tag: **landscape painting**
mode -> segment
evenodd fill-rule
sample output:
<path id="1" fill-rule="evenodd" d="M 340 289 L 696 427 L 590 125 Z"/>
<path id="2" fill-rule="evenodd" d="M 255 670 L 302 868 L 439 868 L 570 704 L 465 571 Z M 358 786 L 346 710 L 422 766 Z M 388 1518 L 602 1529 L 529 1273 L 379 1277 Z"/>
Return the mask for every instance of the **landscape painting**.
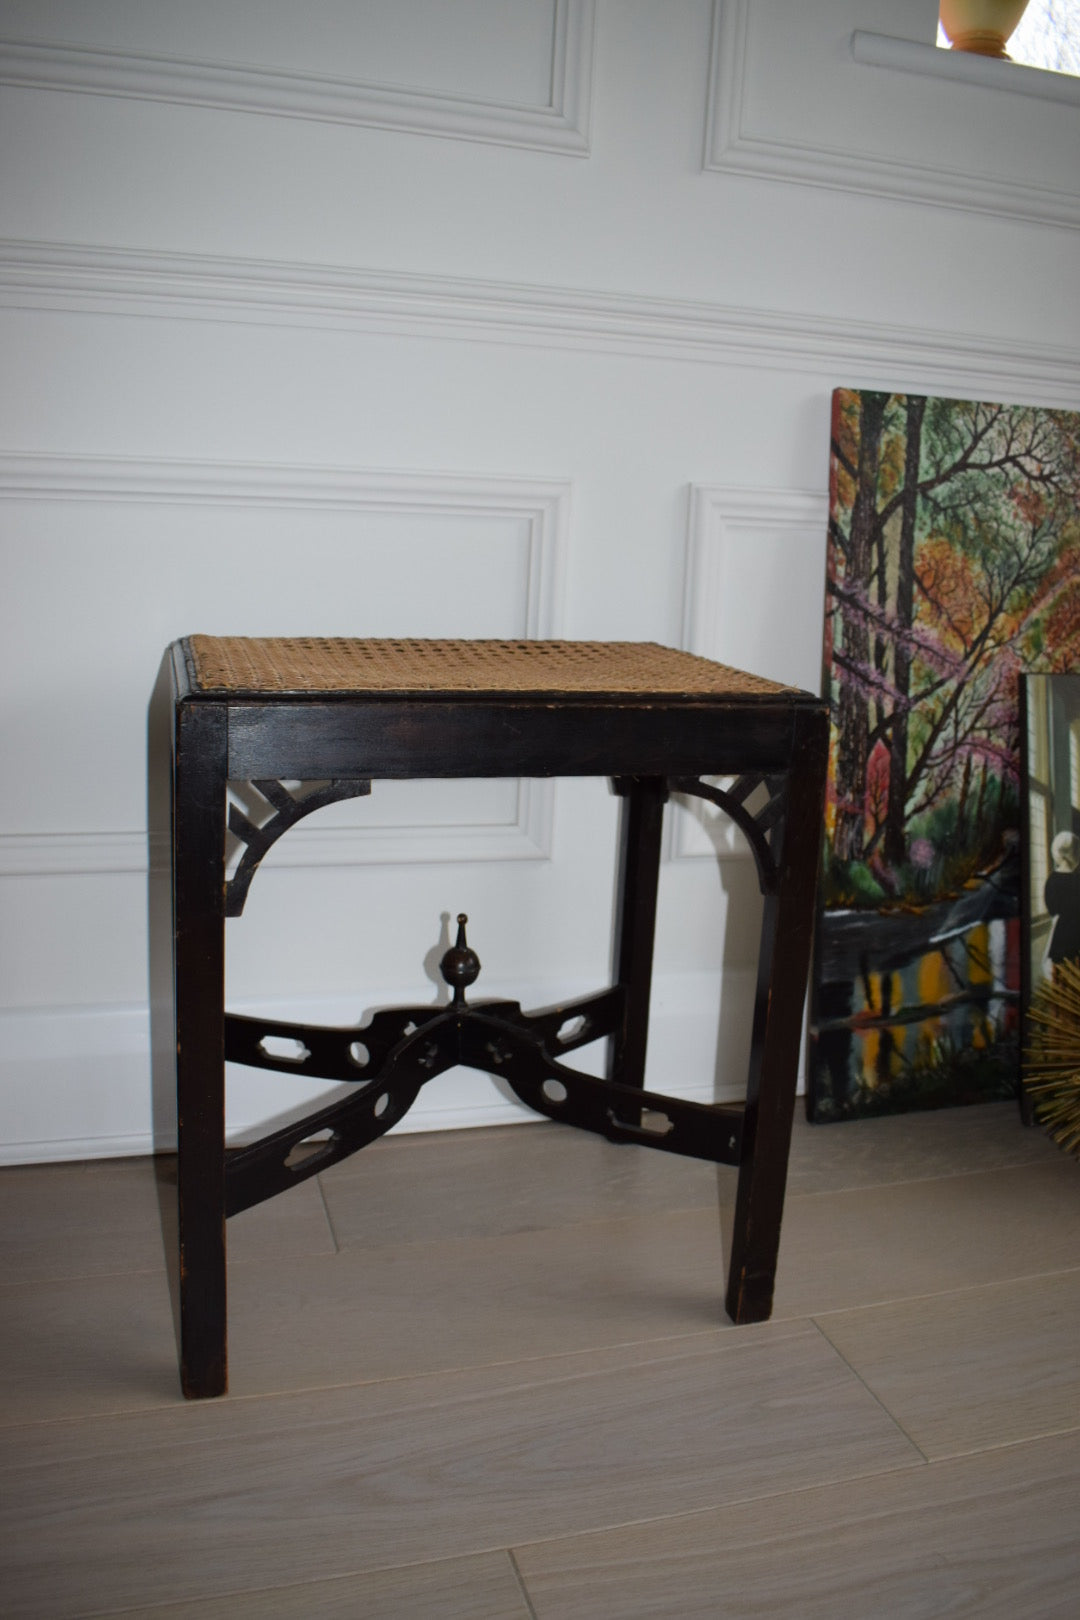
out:
<path id="1" fill-rule="evenodd" d="M 1059 410 L 840 389 L 833 398 L 824 688 L 833 709 L 821 896 L 812 982 L 808 1114 L 819 1121 L 988 1100 L 1018 1092 L 1021 955 L 1019 677 L 1024 670 L 1052 673 L 1080 667 L 1080 414 Z"/>

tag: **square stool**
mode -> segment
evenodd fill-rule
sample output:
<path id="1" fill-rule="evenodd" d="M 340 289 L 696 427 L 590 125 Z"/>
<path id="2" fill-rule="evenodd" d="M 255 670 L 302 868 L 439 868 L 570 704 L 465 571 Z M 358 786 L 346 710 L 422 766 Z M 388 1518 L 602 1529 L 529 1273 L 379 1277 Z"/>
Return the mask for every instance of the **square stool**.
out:
<path id="1" fill-rule="evenodd" d="M 814 696 L 651 643 L 220 638 L 195 635 L 167 649 L 150 712 L 151 968 L 156 1094 L 163 1072 L 177 1099 L 180 1379 L 187 1397 L 217 1396 L 227 1389 L 225 1218 L 296 1184 L 376 1139 L 403 1117 L 423 1087 L 459 1063 L 500 1076 L 525 1105 L 544 1116 L 623 1142 L 739 1167 L 726 1307 L 737 1324 L 767 1320 L 772 1306 L 814 912 L 827 754 L 827 707 Z M 228 1014 L 224 1000 L 225 921 L 240 912 L 262 855 L 301 817 L 330 802 L 367 794 L 378 778 L 548 777 L 609 776 L 622 800 L 612 985 L 558 1008 L 526 1013 L 517 1002 L 466 999 L 480 967 L 463 926 L 441 964 L 451 1001 L 378 1011 L 364 1027 L 320 1028 Z M 748 839 L 765 899 L 746 1102 L 705 1105 L 645 1090 L 644 1075 L 663 808 L 671 792 L 707 799 L 731 817 Z M 353 1085 L 348 1095 L 250 1145 L 228 1149 L 224 1136 L 225 1061 Z M 604 1037 L 610 1038 L 607 1078 L 581 1073 L 565 1061 L 575 1048 Z M 226 799 L 228 783 L 252 783 L 269 809 L 259 825 Z M 227 831 L 241 850 L 239 864 L 226 866 Z"/>

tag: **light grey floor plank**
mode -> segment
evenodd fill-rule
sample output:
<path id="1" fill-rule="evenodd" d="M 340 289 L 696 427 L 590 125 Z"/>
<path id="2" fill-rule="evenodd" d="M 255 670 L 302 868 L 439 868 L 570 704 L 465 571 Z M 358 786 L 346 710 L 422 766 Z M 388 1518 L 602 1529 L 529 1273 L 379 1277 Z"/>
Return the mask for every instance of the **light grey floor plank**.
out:
<path id="1" fill-rule="evenodd" d="M 154 1161 L 148 1158 L 105 1160 L 94 1166 L 68 1164 L 12 1167 L 0 1171 L 0 1285 L 161 1269 L 164 1255 L 160 1204 Z M 237 1216 L 229 1224 L 230 1260 L 239 1264 L 275 1256 L 332 1253 L 335 1247 L 318 1185 L 313 1181 L 299 1184 L 284 1197 Z M 168 1162 L 159 1169 L 175 1183 L 175 1170 Z"/>
<path id="2" fill-rule="evenodd" d="M 1063 1155 L 1041 1128 L 1024 1128 L 1015 1101 L 862 1119 L 824 1125 L 809 1125 L 801 1113 L 801 1099 L 794 1124 L 789 1165 L 788 1189 L 795 1194 L 852 1189 L 912 1180 L 918 1181 L 1010 1167 L 1047 1164 Z"/>
<path id="3" fill-rule="evenodd" d="M 230 1389 L 236 1395 L 260 1395 L 456 1369 L 731 1327 L 722 1309 L 719 1220 L 716 1212 L 693 1217 L 692 1231 L 679 1216 L 638 1223 L 601 1223 L 549 1233 L 385 1247 L 231 1268 L 229 1278 Z M 179 1400 L 172 1308 L 163 1271 L 30 1284 L 0 1292 L 0 1424 L 143 1409 Z"/>
<path id="4" fill-rule="evenodd" d="M 960 1291 L 943 1296 L 819 1317 L 820 1328 L 928 1457 L 943 1457 L 1080 1427 L 1080 1269 Z"/>
<path id="5" fill-rule="evenodd" d="M 619 1146 L 555 1125 L 398 1138 L 378 1144 L 320 1177 L 340 1242 L 357 1247 L 542 1230 L 588 1222 L 713 1207 L 734 1192 L 734 1171 L 672 1156 Z M 21 1166 L 0 1171 L 0 1284 L 157 1269 L 163 1261 L 158 1198 L 152 1161 L 132 1158 L 87 1165 Z M 811 1192 L 916 1180 L 1024 1163 L 1045 1167 L 1068 1163 L 1040 1132 L 1022 1131 L 1010 1104 L 822 1128 L 796 1122 L 789 1187 L 790 1198 Z M 316 1181 L 311 1181 L 229 1222 L 230 1264 L 331 1252 L 334 1246 Z"/>
<path id="6" fill-rule="evenodd" d="M 626 1222 L 599 1222 L 555 1231 L 345 1251 L 330 1260 L 291 1262 L 272 1277 L 252 1269 L 235 1277 L 231 1297 L 232 1390 L 243 1394 L 455 1369 L 627 1343 L 646 1343 L 699 1332 L 735 1332 L 723 1311 L 722 1245 L 718 1212 Z"/>
<path id="7" fill-rule="evenodd" d="M 177 1403 L 181 1399 L 177 1368 L 177 1349 L 169 1287 L 163 1266 L 159 1270 L 27 1284 L 0 1292 L 0 1427 L 153 1408 Z"/>
<path id="8" fill-rule="evenodd" d="M 229 1283 L 231 1388 L 235 1394 L 262 1394 L 458 1368 L 731 1327 L 722 1308 L 725 1244 L 716 1203 L 708 1207 L 484 1237 L 345 1248 L 342 1252 L 231 1265 Z M 941 1292 L 1021 1275 L 1037 1261 L 1045 1269 L 1070 1265 L 1080 1250 L 1080 1169 L 1058 1153 L 1048 1164 L 788 1199 L 774 1314 L 789 1318 Z M 177 1399 L 174 1328 L 163 1270 L 23 1285 L 0 1293 L 0 1423 L 146 1408 Z M 303 1192 L 300 1187 L 279 1202 L 282 1211 Z M 421 1179 L 416 1202 L 425 1204 L 429 1192 Z"/>
<path id="9" fill-rule="evenodd" d="M 1076 1497 L 1080 1466 L 1065 1439 L 1015 1449 L 1061 1459 L 1059 1471 L 990 1478 L 956 1470 L 995 1465 L 1001 1440 L 1066 1427 L 1075 1401 L 1079 1168 L 1004 1105 L 819 1128 L 796 1122 L 775 1321 L 735 1331 L 721 1314 L 723 1223 L 735 1173 L 546 1126 L 387 1140 L 321 1178 L 345 1250 L 338 1255 L 314 1180 L 229 1223 L 233 1390 L 250 1396 L 188 1406 L 180 1400 L 153 1167 L 134 1161 L 0 1171 L 0 1420 L 13 1424 L 0 1459 L 0 1584 L 6 1613 L 57 1616 L 190 1601 L 192 1613 L 289 1613 L 296 1593 L 333 1605 L 356 1582 L 343 1612 L 425 1614 L 424 1581 L 468 1614 L 470 1574 L 507 1573 L 505 1546 L 565 1537 L 576 1570 L 584 1529 L 717 1514 L 725 1529 L 724 1568 L 769 1574 L 774 1552 L 755 1553 L 754 1527 L 765 1513 L 782 1584 L 842 1527 L 819 1589 L 829 1613 L 890 1615 L 873 1576 L 844 1586 L 842 1555 L 882 1533 L 898 1614 L 939 1614 L 922 1572 L 942 1573 L 941 1601 L 959 1613 L 1018 1614 L 1055 1614 L 1059 1584 L 1076 1577 L 1055 1538 L 1054 1520 Z M 958 1561 L 939 1538 L 955 1502 L 965 1542 L 1007 1565 L 985 1599 L 981 1551 Z M 995 1530 L 1011 1481 L 1042 1527 L 1014 1544 Z M 601 1615 L 636 1613 L 597 1572 Z M 675 1558 L 676 1575 L 715 1560 L 715 1540 Z M 916 1513 L 923 1478 L 944 1480 L 925 1521 Z M 984 1447 L 962 1461 L 924 1464 L 900 1423 L 936 1458 Z M 655 1523 L 657 1567 L 669 1560 L 668 1530 Z M 466 1574 L 464 1607 L 458 1600 L 448 1560 Z M 571 1590 L 552 1564 L 551 1603 Z M 748 1563 L 732 1564 L 742 1523 Z M 641 1613 L 679 1615 L 666 1598 Z"/>
<path id="10" fill-rule="evenodd" d="M 292 1263 L 271 1280 L 247 1271 L 234 1279 L 231 1310 L 235 1390 L 251 1392 L 447 1368 L 720 1328 L 732 1331 L 722 1305 L 728 1216 L 711 1203 L 707 1207 L 492 1237 L 347 1250 L 332 1259 Z M 1046 1270 L 1071 1266 L 1080 1252 L 1080 1168 L 1057 1153 L 1046 1164 L 788 1200 L 774 1314 L 788 1318 L 1006 1279 L 1030 1270 L 1033 1255 Z"/>
<path id="11" fill-rule="evenodd" d="M 612 1144 L 597 1135 L 554 1123 L 473 1131 L 405 1136 L 381 1141 L 320 1175 L 337 1242 L 345 1246 L 533 1232 L 593 1221 L 718 1205 L 718 1185 L 736 1179 L 732 1169 L 626 1144 Z M 418 1181 L 425 1189 L 423 1200 L 416 1197 Z"/>
<path id="12" fill-rule="evenodd" d="M 0 1539 L 6 1614 L 66 1616 L 87 1610 L 211 1596 L 239 1588 L 292 1584 L 318 1570 L 324 1577 L 475 1552 L 737 1499 L 922 1463 L 914 1449 L 812 1325 L 795 1324 L 698 1339 L 645 1359 L 618 1351 L 459 1374 L 265 1400 L 228 1400 L 117 1418 L 28 1426 L 0 1465 Z"/>
<path id="13" fill-rule="evenodd" d="M 226 1596 L 133 1610 L 111 1611 L 114 1616 L 141 1614 L 148 1620 L 366 1620 L 517 1620 L 531 1620 L 531 1612 L 508 1554 L 499 1552 L 310 1582 L 293 1586 L 231 1593 Z"/>
<path id="14" fill-rule="evenodd" d="M 735 1171 L 674 1155 L 608 1143 L 598 1136 L 555 1123 L 477 1131 L 411 1135 L 384 1139 L 320 1176 L 338 1241 L 344 1245 L 417 1241 L 538 1230 L 581 1222 L 711 1206 L 735 1185 Z M 811 1127 L 798 1115 L 794 1125 L 788 1184 L 789 1196 L 838 1191 L 1025 1165 L 1048 1165 L 1063 1157 L 1041 1130 L 1024 1130 L 1014 1103 Z M 423 1200 L 416 1197 L 418 1181 L 426 1188 Z"/>
<path id="15" fill-rule="evenodd" d="M 999 1281 L 1038 1270 L 1051 1271 L 1071 1267 L 1080 1255 L 1080 1165 L 1058 1152 L 1043 1164 L 982 1171 L 924 1181 L 908 1180 L 871 1188 L 791 1197 L 786 1202 L 774 1309 L 779 1313 L 801 1315 Z"/>
<path id="16" fill-rule="evenodd" d="M 1072 1435 L 903 1472 L 838 1484 L 699 1514 L 518 1548 L 515 1557 L 539 1620 L 658 1620 L 766 1620 L 789 1615 L 804 1620 L 940 1620 L 1073 1620 L 1080 1573 L 1080 1436 Z"/>

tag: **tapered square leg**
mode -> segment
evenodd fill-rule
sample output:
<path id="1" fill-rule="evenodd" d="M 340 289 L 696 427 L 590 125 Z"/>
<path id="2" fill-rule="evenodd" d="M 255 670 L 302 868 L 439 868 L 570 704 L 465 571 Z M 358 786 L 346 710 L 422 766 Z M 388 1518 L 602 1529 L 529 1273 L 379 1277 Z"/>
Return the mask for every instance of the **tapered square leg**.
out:
<path id="1" fill-rule="evenodd" d="M 624 992 L 624 1013 L 610 1045 L 609 1078 L 640 1090 L 644 1085 L 663 814 L 668 789 L 662 778 L 618 780 L 615 788 L 621 793 L 619 874 L 615 926 L 615 982 Z M 640 1110 L 624 1108 L 620 1113 L 621 1122 L 633 1126 L 641 1125 Z"/>
<path id="2" fill-rule="evenodd" d="M 175 1011 L 181 1381 L 185 1396 L 202 1397 L 224 1394 L 227 1385 L 224 1112 L 224 891 L 227 710 L 217 703 L 180 702 L 176 712 L 173 776 L 172 867 L 174 920 L 173 952 Z"/>
<path id="3" fill-rule="evenodd" d="M 743 1137 L 726 1304 L 735 1323 L 763 1322 L 771 1315 L 797 1080 L 803 1008 L 809 968 L 822 823 L 827 739 L 827 716 L 807 709 L 795 715 L 795 736 L 783 818 L 772 839 L 777 862 L 777 882 L 765 899 Z"/>

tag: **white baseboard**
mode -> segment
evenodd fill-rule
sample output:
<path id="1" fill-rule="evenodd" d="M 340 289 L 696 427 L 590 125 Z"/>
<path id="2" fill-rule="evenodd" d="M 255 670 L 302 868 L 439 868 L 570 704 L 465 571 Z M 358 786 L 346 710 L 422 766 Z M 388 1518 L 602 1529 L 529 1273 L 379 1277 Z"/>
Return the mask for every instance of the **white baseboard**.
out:
<path id="1" fill-rule="evenodd" d="M 149 1070 L 149 1021 L 145 1006 L 67 1007 L 24 1009 L 0 1013 L 0 1165 L 143 1155 L 154 1149 Z M 729 1100 L 742 1094 L 753 1002 L 754 972 L 744 969 L 715 973 L 658 974 L 653 985 L 648 1088 L 699 1101 Z M 530 1122 L 537 1118 L 484 1074 L 456 1068 L 426 1087 L 398 1131 L 419 1132 Z M 230 1138 L 253 1135 L 284 1117 L 317 1106 L 321 1091 L 275 1072 L 229 1067 L 227 1125 Z M 235 1004 L 234 1011 L 314 1023 L 350 1024 L 359 1010 L 340 998 Z M 490 985 L 487 995 L 518 998 L 527 1009 L 549 1005 L 602 988 L 594 984 L 542 981 L 523 986 Z M 573 1054 L 573 1064 L 588 1071 L 602 1061 L 601 1043 Z M 372 996 L 374 1005 L 408 1004 L 416 988 Z"/>

